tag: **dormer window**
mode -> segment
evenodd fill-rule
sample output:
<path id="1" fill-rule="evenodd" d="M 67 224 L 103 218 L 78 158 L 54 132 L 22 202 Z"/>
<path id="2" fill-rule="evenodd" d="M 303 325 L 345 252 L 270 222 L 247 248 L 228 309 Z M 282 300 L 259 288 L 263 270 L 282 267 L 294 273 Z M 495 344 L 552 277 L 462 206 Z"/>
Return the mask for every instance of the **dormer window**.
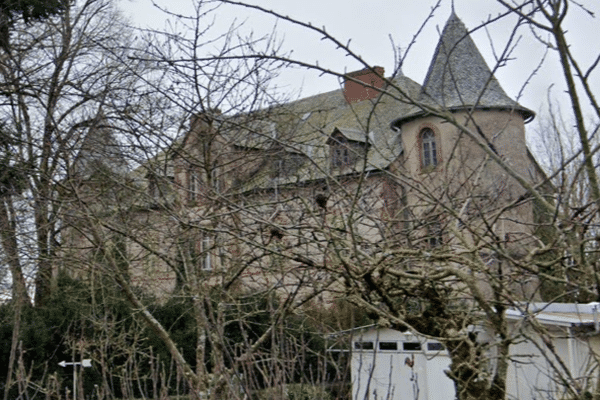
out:
<path id="1" fill-rule="evenodd" d="M 436 142 L 435 134 L 433 130 L 429 128 L 425 128 L 420 132 L 421 152 L 421 165 L 423 169 L 432 169 L 436 167 L 438 163 L 438 158 Z"/>
<path id="2" fill-rule="evenodd" d="M 349 150 L 347 146 L 343 144 L 338 144 L 332 147 L 332 165 L 337 168 L 340 168 L 348 166 L 351 164 L 351 158 Z"/>
<path id="3" fill-rule="evenodd" d="M 357 162 L 365 157 L 367 153 L 370 139 L 373 134 L 358 130 L 346 128 L 335 128 L 327 143 L 330 147 L 330 156 L 332 169 L 344 169 L 348 167 L 354 167 Z"/>

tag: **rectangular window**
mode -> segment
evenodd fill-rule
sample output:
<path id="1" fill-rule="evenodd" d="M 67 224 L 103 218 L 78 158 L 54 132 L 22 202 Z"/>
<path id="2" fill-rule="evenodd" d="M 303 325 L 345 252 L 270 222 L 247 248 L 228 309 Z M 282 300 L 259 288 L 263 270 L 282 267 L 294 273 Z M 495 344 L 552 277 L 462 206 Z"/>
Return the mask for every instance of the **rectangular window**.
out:
<path id="1" fill-rule="evenodd" d="M 419 342 L 404 342 L 403 345 L 403 350 L 406 351 L 419 351 L 423 348 L 421 348 L 421 343 Z"/>
<path id="2" fill-rule="evenodd" d="M 218 171 L 215 166 L 211 171 L 211 182 L 213 189 L 216 193 L 220 193 L 221 191 L 221 184 L 219 171 Z"/>
<path id="3" fill-rule="evenodd" d="M 200 262 L 200 266 L 201 270 L 206 271 L 212 271 L 212 239 L 208 236 L 203 236 L 201 243 Z"/>
<path id="4" fill-rule="evenodd" d="M 282 159 L 277 159 L 274 161 L 273 172 L 273 177 L 276 178 L 284 178 L 286 174 L 285 173 L 285 161 Z"/>
<path id="5" fill-rule="evenodd" d="M 423 145 L 423 163 L 424 167 L 428 167 L 428 166 L 432 165 L 431 158 L 431 156 L 430 143 L 424 142 Z"/>
<path id="6" fill-rule="evenodd" d="M 148 177 L 148 192 L 149 196 L 153 199 L 157 199 L 159 196 L 159 191 L 158 187 L 157 178 L 152 175 Z"/>
<path id="7" fill-rule="evenodd" d="M 334 167 L 342 167 L 350 165 L 351 161 L 349 149 L 344 145 L 336 145 L 333 150 L 332 159 L 332 163 Z"/>
<path id="8" fill-rule="evenodd" d="M 435 137 L 435 134 L 433 130 L 429 128 L 425 128 L 420 132 L 420 137 L 422 149 L 420 150 L 422 151 L 421 156 L 422 168 L 433 168 L 437 166 L 438 160 Z"/>
<path id="9" fill-rule="evenodd" d="M 187 173 L 187 193 L 188 201 L 193 202 L 198 199 L 199 187 L 200 185 L 198 171 L 193 166 L 189 166 Z"/>
<path id="10" fill-rule="evenodd" d="M 428 236 L 427 240 L 429 247 L 433 248 L 441 246 L 443 243 L 443 233 L 442 224 L 436 221 L 431 223 L 427 228 L 427 232 Z"/>
<path id="11" fill-rule="evenodd" d="M 343 148 L 342 151 L 342 159 L 343 165 L 350 165 L 351 161 L 350 160 L 350 156 L 348 148 Z"/>
<path id="12" fill-rule="evenodd" d="M 372 350 L 374 349 L 374 345 L 373 342 L 369 341 L 367 342 L 355 342 L 354 344 L 354 348 L 358 350 Z"/>
<path id="13" fill-rule="evenodd" d="M 427 350 L 430 351 L 441 351 L 445 349 L 444 345 L 442 343 L 436 342 L 428 342 L 427 345 Z"/>
<path id="14" fill-rule="evenodd" d="M 390 351 L 394 351 L 398 350 L 398 346 L 397 342 L 379 342 L 379 349 L 381 350 Z"/>
<path id="15" fill-rule="evenodd" d="M 214 237 L 206 233 L 202 233 L 198 234 L 197 232 L 194 234 L 190 234 L 186 240 L 185 238 L 187 248 L 184 257 L 186 257 L 187 261 L 195 270 L 206 271 L 210 271 L 213 269 L 215 261 L 214 255 L 215 249 L 215 242 Z"/>

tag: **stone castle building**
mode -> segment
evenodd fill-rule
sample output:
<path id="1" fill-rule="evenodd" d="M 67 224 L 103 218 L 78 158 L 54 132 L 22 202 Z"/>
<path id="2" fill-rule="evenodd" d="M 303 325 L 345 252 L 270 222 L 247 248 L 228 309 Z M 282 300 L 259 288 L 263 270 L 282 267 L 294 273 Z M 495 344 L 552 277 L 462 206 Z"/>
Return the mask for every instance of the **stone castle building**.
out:
<path id="1" fill-rule="evenodd" d="M 96 205 L 74 213 L 73 227 L 65 237 L 77 267 L 90 265 L 78 273 L 87 274 L 109 258 L 114 267 L 121 259 L 132 282 L 164 297 L 190 285 L 199 288 L 208 283 L 251 290 L 268 287 L 301 298 L 320 298 L 324 292 L 336 290 L 329 278 L 333 269 L 347 270 L 348 277 L 378 263 L 398 257 L 398 268 L 415 269 L 407 260 L 412 253 L 470 246 L 484 254 L 501 241 L 517 256 L 535 236 L 535 207 L 513 173 L 530 183 L 542 181 L 543 173 L 526 147 L 525 126 L 535 114 L 510 98 L 495 78 L 460 19 L 453 13 L 446 23 L 422 86 L 400 73 L 387 78 L 381 66 L 348 73 L 340 89 L 246 114 L 221 115 L 218 110 L 206 110 L 191 117 L 187 133 L 176 143 L 119 182 L 109 210 Z M 98 254 L 95 242 L 112 243 L 111 251 Z M 109 161 L 105 170 L 121 174 L 119 164 Z M 106 129 L 95 129 L 89 135 L 111 135 Z M 79 157 L 103 161 L 86 150 Z M 308 282 L 310 290 L 297 292 L 298 284 Z M 101 227 L 90 229 L 89 219 L 102 222 Z M 94 149 L 101 155 L 106 138 Z M 81 159 L 80 165 L 93 165 Z"/>

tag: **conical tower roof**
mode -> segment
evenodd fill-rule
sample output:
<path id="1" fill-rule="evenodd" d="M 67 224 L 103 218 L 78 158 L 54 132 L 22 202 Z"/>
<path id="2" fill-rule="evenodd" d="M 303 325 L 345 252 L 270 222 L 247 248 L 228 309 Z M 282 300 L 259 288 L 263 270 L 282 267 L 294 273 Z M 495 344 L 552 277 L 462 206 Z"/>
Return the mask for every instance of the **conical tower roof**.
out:
<path id="1" fill-rule="evenodd" d="M 468 109 L 508 109 L 515 110 L 521 113 L 527 122 L 535 115 L 532 111 L 520 105 L 506 94 L 493 74 L 469 34 L 464 24 L 453 11 L 442 32 L 424 82 L 421 100 L 429 104 L 443 107 L 451 110 Z M 415 113 L 400 118 L 395 122 L 423 114 L 415 109 Z"/>
<path id="2" fill-rule="evenodd" d="M 87 132 L 81 143 L 80 149 L 73 165 L 73 173 L 81 179 L 88 179 L 100 170 L 109 171 L 113 174 L 122 175 L 127 172 L 127 164 L 124 156 L 121 150 L 121 146 L 113 135 L 112 129 L 103 115 L 99 115 Z"/>

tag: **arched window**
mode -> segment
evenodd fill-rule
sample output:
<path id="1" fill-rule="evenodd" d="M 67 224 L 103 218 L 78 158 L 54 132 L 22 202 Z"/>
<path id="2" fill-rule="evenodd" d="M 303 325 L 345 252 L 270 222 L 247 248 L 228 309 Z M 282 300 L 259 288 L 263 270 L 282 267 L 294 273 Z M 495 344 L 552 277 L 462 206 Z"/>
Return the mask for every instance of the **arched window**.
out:
<path id="1" fill-rule="evenodd" d="M 438 161 L 437 156 L 437 151 L 436 147 L 435 134 L 432 129 L 426 128 L 421 131 L 421 162 L 423 168 L 432 168 L 436 166 Z"/>

